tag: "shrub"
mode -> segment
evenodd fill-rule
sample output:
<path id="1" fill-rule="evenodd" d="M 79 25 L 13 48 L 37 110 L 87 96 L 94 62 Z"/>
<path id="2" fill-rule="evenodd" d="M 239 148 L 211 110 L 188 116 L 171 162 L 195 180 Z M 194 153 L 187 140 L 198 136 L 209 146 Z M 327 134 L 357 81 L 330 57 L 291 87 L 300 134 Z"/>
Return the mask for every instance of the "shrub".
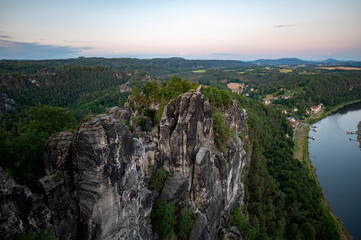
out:
<path id="1" fill-rule="evenodd" d="M 165 240 L 163 239 L 171 238 L 173 235 L 173 230 L 175 222 L 175 215 L 174 204 L 170 203 L 168 203 L 165 199 L 161 198 L 159 198 L 154 205 L 152 210 L 151 217 L 153 226 L 153 230 L 158 233 L 159 237 L 160 240 Z"/>
<path id="2" fill-rule="evenodd" d="M 161 189 L 165 180 L 167 177 L 167 175 L 163 168 L 164 167 L 162 167 L 157 170 L 157 171 L 151 182 L 154 190 L 158 191 L 158 193 Z"/>
<path id="3" fill-rule="evenodd" d="M 152 109 L 151 109 L 147 107 L 146 109 L 145 107 L 144 114 L 144 115 L 150 119 L 154 122 L 154 119 L 156 114 L 156 110 Z"/>
<path id="4" fill-rule="evenodd" d="M 132 120 L 138 128 L 138 126 L 140 127 L 142 131 L 146 131 L 148 130 L 147 123 L 147 119 L 145 117 L 141 116 L 136 116 L 138 117 L 132 117 Z"/>
<path id="5" fill-rule="evenodd" d="M 37 233 L 32 231 L 27 233 L 20 233 L 16 235 L 15 240 L 57 240 L 58 238 L 54 236 L 50 229 L 48 228 L 46 229 L 44 229 Z"/>
<path id="6" fill-rule="evenodd" d="M 230 128 L 226 125 L 224 123 L 224 116 L 219 112 L 215 110 L 213 110 L 213 122 L 214 138 L 216 142 L 216 147 L 219 151 L 224 152 L 224 148 L 227 143 L 232 137 L 232 132 Z"/>
<path id="7" fill-rule="evenodd" d="M 236 207 L 232 212 L 229 217 L 229 224 L 232 226 L 236 226 L 239 230 L 244 238 L 247 239 L 254 239 L 255 237 L 255 230 L 249 222 L 248 218 L 243 214 L 242 213 L 240 208 L 238 207 Z"/>
<path id="8" fill-rule="evenodd" d="M 179 216 L 177 219 L 176 228 L 176 232 L 178 236 L 179 237 L 183 239 L 187 239 L 189 235 L 195 224 L 196 220 L 197 219 L 195 214 L 191 212 L 185 207 L 182 209 L 181 210 Z"/>

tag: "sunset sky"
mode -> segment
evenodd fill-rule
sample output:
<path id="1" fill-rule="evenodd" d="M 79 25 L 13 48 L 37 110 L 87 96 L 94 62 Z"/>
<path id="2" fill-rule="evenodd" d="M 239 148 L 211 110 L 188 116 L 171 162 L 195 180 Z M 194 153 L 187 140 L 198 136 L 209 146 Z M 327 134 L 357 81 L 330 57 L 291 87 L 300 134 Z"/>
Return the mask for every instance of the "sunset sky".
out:
<path id="1" fill-rule="evenodd" d="M 294 57 L 310 60 L 319 60 L 329 58 L 344 60 L 361 60 L 361 0 L 305 0 L 301 1 L 291 0 L 225 0 L 221 1 L 185 0 L 134 0 L 130 1 L 114 0 L 60 0 L 0 0 L 0 59 L 39 59 L 64 58 L 84 56 L 109 57 L 133 57 L 142 58 L 165 57 L 182 57 L 190 59 L 225 59 L 252 60 L 260 58 L 271 58 Z"/>

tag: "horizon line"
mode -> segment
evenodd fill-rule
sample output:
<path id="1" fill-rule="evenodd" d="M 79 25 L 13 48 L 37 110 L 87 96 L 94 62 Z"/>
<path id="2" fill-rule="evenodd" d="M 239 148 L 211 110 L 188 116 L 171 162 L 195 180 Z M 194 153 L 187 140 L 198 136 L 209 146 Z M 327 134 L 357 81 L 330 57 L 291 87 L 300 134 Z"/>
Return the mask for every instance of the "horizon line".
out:
<path id="1" fill-rule="evenodd" d="M 260 60 L 275 60 L 290 59 L 301 60 L 307 62 L 321 62 L 327 60 L 332 60 L 340 62 L 361 62 L 361 59 L 358 60 L 354 59 L 342 59 L 344 60 L 336 59 L 331 57 L 320 60 L 306 59 L 304 59 L 296 57 L 292 57 L 270 58 L 256 58 L 251 60 L 233 59 L 227 59 L 205 58 L 187 58 L 179 56 L 159 57 L 148 57 L 126 56 L 113 56 L 115 57 L 107 56 L 78 56 L 80 57 L 58 58 L 52 58 L 36 59 L 26 58 L 20 59 L 22 58 L 6 59 L 7 58 L 0 59 L 0 61 L 40 61 L 63 60 L 73 59 L 86 58 L 92 58 L 115 59 L 136 59 L 141 60 L 164 59 L 168 59 L 177 58 L 187 60 L 198 60 L 221 61 L 229 61 L 248 62 L 252 62 Z"/>

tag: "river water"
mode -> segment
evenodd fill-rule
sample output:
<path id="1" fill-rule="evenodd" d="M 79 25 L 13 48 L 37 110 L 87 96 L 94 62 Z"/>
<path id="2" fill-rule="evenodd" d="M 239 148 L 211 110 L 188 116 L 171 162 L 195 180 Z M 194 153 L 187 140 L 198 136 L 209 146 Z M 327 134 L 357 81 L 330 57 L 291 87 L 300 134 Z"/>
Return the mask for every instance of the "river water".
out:
<path id="1" fill-rule="evenodd" d="M 346 229 L 355 239 L 361 239 L 361 153 L 358 141 L 350 141 L 349 139 L 357 139 L 357 135 L 347 135 L 345 131 L 357 132 L 357 125 L 361 119 L 361 103 L 356 103 L 343 108 L 314 124 L 317 128 L 317 132 L 310 131 L 309 136 L 315 136 L 316 140 L 309 140 L 309 151 L 312 164 L 316 169 L 316 173 L 326 199 L 336 215 L 343 222 Z"/>

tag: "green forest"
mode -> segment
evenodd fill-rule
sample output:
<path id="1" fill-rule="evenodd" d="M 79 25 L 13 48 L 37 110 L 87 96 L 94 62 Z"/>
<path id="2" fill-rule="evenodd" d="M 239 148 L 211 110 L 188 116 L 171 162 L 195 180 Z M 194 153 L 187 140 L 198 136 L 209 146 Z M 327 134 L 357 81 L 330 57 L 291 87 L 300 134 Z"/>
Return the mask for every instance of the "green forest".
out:
<path id="1" fill-rule="evenodd" d="M 287 133 L 291 135 L 291 128 L 287 120 L 281 116 L 280 112 L 260 103 L 227 91 L 218 90 L 213 88 L 211 98 L 208 91 L 205 92 L 212 105 L 227 107 L 229 99 L 236 99 L 239 106 L 246 109 L 249 117 L 248 123 L 250 140 L 252 148 L 252 161 L 248 177 L 246 181 L 247 191 L 245 202 L 247 207 L 241 211 L 236 208 L 231 217 L 232 224 L 236 224 L 247 239 L 339 239 L 339 235 L 334 222 L 328 211 L 322 204 L 322 190 L 309 173 L 308 167 L 293 158 L 293 142 L 285 137 Z M 248 213 L 249 218 L 241 217 Z"/>

